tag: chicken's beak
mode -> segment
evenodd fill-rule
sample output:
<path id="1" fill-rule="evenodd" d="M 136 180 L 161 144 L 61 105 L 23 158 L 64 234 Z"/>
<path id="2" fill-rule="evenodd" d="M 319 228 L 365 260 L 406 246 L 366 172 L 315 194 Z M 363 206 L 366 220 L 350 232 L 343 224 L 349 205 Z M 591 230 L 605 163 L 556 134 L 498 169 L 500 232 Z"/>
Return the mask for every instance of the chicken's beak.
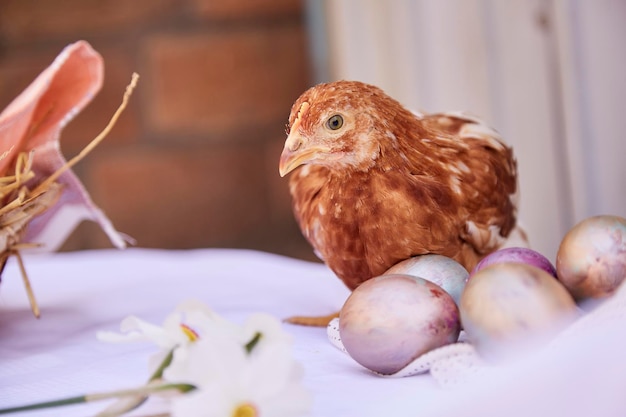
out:
<path id="1" fill-rule="evenodd" d="M 318 148 L 305 146 L 303 140 L 299 134 L 292 132 L 288 137 L 281 155 L 279 165 L 279 172 L 282 178 L 299 166 L 304 164 L 315 158 L 318 153 Z"/>
<path id="2" fill-rule="evenodd" d="M 301 164 L 297 158 L 296 154 L 285 147 L 282 152 L 280 159 L 279 166 L 279 173 L 282 178 L 294 169 Z"/>

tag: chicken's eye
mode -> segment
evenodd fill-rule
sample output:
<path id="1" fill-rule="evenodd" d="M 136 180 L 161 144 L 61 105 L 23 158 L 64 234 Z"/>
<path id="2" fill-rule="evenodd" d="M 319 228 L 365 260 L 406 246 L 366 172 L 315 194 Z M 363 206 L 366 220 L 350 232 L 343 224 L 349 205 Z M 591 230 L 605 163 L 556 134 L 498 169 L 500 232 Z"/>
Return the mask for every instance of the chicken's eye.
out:
<path id="1" fill-rule="evenodd" d="M 328 120 L 326 124 L 327 126 L 330 130 L 336 130 L 340 129 L 343 125 L 343 119 L 341 115 L 336 114 L 336 115 L 331 116 Z"/>

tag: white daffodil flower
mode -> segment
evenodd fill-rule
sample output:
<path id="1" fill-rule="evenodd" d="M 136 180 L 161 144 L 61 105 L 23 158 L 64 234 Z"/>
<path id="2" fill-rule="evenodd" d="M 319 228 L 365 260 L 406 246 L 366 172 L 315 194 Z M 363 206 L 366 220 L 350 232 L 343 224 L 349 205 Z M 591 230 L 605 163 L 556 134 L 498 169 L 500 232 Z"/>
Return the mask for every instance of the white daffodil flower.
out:
<path id="1" fill-rule="evenodd" d="M 215 313 L 203 304 L 196 301 L 188 301 L 179 305 L 174 312 L 168 315 L 161 326 L 156 325 L 132 315 L 127 317 L 121 322 L 120 329 L 121 333 L 106 331 L 97 332 L 97 337 L 101 340 L 109 342 L 138 342 L 151 341 L 161 348 L 170 350 L 176 346 L 182 346 L 194 341 L 201 337 L 202 333 L 213 332 L 215 328 L 220 328 L 222 332 L 234 334 L 238 331 L 236 326 Z"/>
<path id="2" fill-rule="evenodd" d="M 157 370 L 155 374 L 165 383 L 194 386 L 192 391 L 171 398 L 171 417 L 256 417 L 260 416 L 293 417 L 304 415 L 311 408 L 311 397 L 301 384 L 302 370 L 293 358 L 291 337 L 283 330 L 280 322 L 270 315 L 259 313 L 251 315 L 241 326 L 226 320 L 198 302 L 187 302 L 182 304 L 158 326 L 133 316 L 124 319 L 120 327 L 121 333 L 101 332 L 97 336 L 104 341 L 120 342 L 151 341 L 162 349 L 150 359 L 151 367 Z"/>
<path id="3" fill-rule="evenodd" d="M 146 384 L 139 387 L 102 393 L 98 393 L 0 410 L 0 413 L 104 400 L 117 399 L 97 416 L 117 417 L 139 407 L 152 395 L 164 395 L 170 400 L 170 417 L 295 417 L 309 414 L 313 400 L 302 384 L 303 370 L 293 357 L 291 337 L 283 330 L 278 320 L 266 314 L 252 314 L 243 325 L 237 325 L 226 320 L 198 302 L 185 302 L 165 319 L 162 326 L 155 325 L 134 316 L 127 317 L 120 325 L 121 333 L 109 332 L 99 332 L 98 337 L 104 341 L 121 342 L 148 341 L 155 343 L 160 349 L 151 359 L 151 365 L 154 369 Z"/>
<path id="4" fill-rule="evenodd" d="M 304 415 L 311 409 L 311 397 L 301 384 L 302 373 L 298 364 L 291 358 L 291 344 L 270 343 L 257 351 L 255 346 L 249 354 L 246 349 L 233 340 L 214 340 L 202 339 L 187 349 L 183 358 L 179 357 L 176 351 L 172 364 L 164 373 L 165 379 L 172 382 L 184 382 L 196 386 L 196 390 L 185 395 L 172 398 L 171 413 L 172 417 L 254 417 L 263 416 L 292 417 Z"/>
<path id="5" fill-rule="evenodd" d="M 249 316 L 240 329 L 241 339 L 244 343 L 249 343 L 258 334 L 260 335 L 258 342 L 251 353 L 255 354 L 269 346 L 277 344 L 291 346 L 292 342 L 291 336 L 283 330 L 282 325 L 276 318 L 268 314 L 262 313 L 257 313 Z"/>
<path id="6" fill-rule="evenodd" d="M 221 317 L 199 301 L 191 300 L 180 304 L 172 313 L 168 315 L 161 326 L 156 325 L 134 316 L 127 316 L 120 324 L 120 333 L 108 331 L 103 331 L 96 333 L 99 340 L 116 343 L 141 342 L 151 342 L 157 345 L 161 349 L 149 358 L 149 366 L 150 370 L 156 370 L 163 366 L 166 359 L 173 351 L 178 351 L 179 356 L 184 355 L 184 351 L 188 346 L 206 335 L 214 338 L 218 333 L 222 337 L 235 338 L 241 333 L 239 327 Z"/>

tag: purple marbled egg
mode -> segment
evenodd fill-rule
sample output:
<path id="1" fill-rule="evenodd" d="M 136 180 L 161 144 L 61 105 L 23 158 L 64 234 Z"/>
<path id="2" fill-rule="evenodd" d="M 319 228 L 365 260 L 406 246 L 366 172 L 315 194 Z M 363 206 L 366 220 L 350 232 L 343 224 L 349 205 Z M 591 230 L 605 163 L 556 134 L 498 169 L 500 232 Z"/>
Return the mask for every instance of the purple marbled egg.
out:
<path id="1" fill-rule="evenodd" d="M 456 341 L 460 331 L 459 313 L 456 304 L 450 295 L 436 284 L 421 278 L 403 274 L 393 274 L 376 277 L 368 280 L 355 289 L 346 301 L 340 313 L 339 330 L 342 343 L 350 356 L 361 365 L 376 372 L 387 375 L 397 372 L 419 356 L 431 350 Z"/>
<path id="2" fill-rule="evenodd" d="M 491 265 L 510 262 L 528 264 L 539 268 L 545 271 L 554 277 L 557 277 L 556 269 L 553 265 L 545 256 L 538 252 L 531 249 L 519 247 L 511 247 L 495 251 L 483 258 L 474 268 L 471 272 L 470 276 L 473 276 L 477 272 Z"/>

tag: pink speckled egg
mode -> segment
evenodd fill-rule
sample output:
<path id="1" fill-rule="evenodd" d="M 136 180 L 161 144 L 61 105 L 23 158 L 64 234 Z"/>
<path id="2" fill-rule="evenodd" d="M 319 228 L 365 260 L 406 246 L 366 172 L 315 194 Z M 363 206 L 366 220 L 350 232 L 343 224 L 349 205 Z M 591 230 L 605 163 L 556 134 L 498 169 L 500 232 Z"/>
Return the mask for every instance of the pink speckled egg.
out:
<path id="1" fill-rule="evenodd" d="M 450 295 L 439 286 L 422 278 L 401 274 L 393 274 L 376 277 L 368 280 L 355 289 L 346 301 L 340 312 L 339 329 L 341 340 L 348 354 L 361 365 L 373 371 L 387 375 L 397 372 L 419 356 L 433 349 L 457 341 L 460 330 L 459 313 L 456 304 Z"/>
<path id="2" fill-rule="evenodd" d="M 470 275 L 471 276 L 482 269 L 494 264 L 510 262 L 522 263 L 534 266 L 544 270 L 545 271 L 555 277 L 557 276 L 555 267 L 553 265 L 545 256 L 538 252 L 528 248 L 516 247 L 511 247 L 495 251 L 485 257 L 475 266 Z"/>
<path id="3" fill-rule="evenodd" d="M 502 263 L 494 264 L 479 271 L 470 278 L 462 295 L 459 307 L 462 325 L 469 339 L 483 356 L 489 359 L 499 359 L 523 347 L 545 341 L 578 316 L 578 310 L 572 297 L 561 283 L 544 270 L 524 263 Z"/>
<path id="4" fill-rule="evenodd" d="M 557 252 L 556 265 L 558 279 L 565 285 L 575 298 L 579 300 L 587 298 L 601 298 L 611 295 L 626 278 L 626 219 L 617 216 L 603 215 L 588 218 L 582 221 L 569 230 L 563 239 Z"/>
<path id="5" fill-rule="evenodd" d="M 393 274 L 407 274 L 425 279 L 438 285 L 451 295 L 455 302 L 458 303 L 469 274 L 465 268 L 459 263 L 452 259 L 441 255 L 431 254 L 427 254 L 410 258 L 400 262 L 389 269 L 382 275 Z"/>

